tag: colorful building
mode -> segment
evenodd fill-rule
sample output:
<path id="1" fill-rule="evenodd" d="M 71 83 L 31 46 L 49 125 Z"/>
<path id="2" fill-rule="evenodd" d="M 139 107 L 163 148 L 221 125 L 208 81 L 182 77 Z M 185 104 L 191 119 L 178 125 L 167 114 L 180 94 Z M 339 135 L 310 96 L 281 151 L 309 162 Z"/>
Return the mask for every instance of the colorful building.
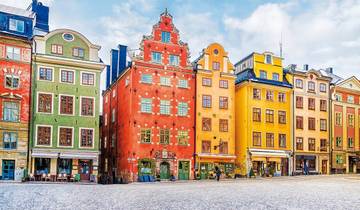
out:
<path id="1" fill-rule="evenodd" d="M 332 126 L 332 140 L 331 144 L 332 154 L 331 152 L 332 170 L 333 173 L 360 173 L 360 163 L 359 159 L 360 149 L 360 132 L 359 128 L 360 110 L 360 81 L 354 76 L 347 79 L 336 82 L 331 88 L 331 93 L 332 101 L 331 106 L 332 114 L 331 112 Z"/>
<path id="2" fill-rule="evenodd" d="M 109 175 L 120 181 L 141 180 L 150 176 L 154 176 L 160 179 L 168 179 L 172 177 L 179 179 L 191 179 L 194 162 L 194 143 L 195 121 L 194 115 L 195 107 L 195 76 L 188 60 L 189 54 L 187 44 L 180 41 L 179 32 L 174 25 L 172 16 L 166 11 L 160 15 L 160 21 L 154 25 L 151 36 L 144 36 L 140 44 L 140 53 L 132 56 L 131 67 L 126 68 L 126 48 L 120 46 L 119 50 L 112 50 L 112 64 L 107 73 L 109 86 L 103 94 L 104 102 L 104 125 L 102 138 L 104 147 L 112 147 L 112 157 L 103 161 L 110 165 L 104 167 Z"/>
<path id="3" fill-rule="evenodd" d="M 79 174 L 81 180 L 96 180 L 98 168 L 99 142 L 99 123 L 100 73 L 105 67 L 98 56 L 100 46 L 92 44 L 86 37 L 78 32 L 67 29 L 58 29 L 44 35 L 35 36 L 33 41 L 32 90 L 32 120 L 30 129 L 31 143 L 31 151 L 29 165 L 31 173 L 38 177 L 44 174 L 49 174 L 53 177 L 60 174 L 71 175 Z"/>
<path id="4" fill-rule="evenodd" d="M 304 69 L 294 68 L 290 69 L 293 79 L 292 83 L 294 87 L 294 98 L 293 96 L 294 114 L 293 118 L 294 120 L 294 145 L 293 143 L 294 158 L 293 171 L 297 174 L 309 173 L 318 174 L 329 174 L 330 170 L 330 124 L 330 83 L 332 78 L 324 75 L 318 70 L 308 69 L 308 65 L 304 65 Z"/>
<path id="5" fill-rule="evenodd" d="M 284 74 L 282 63 L 282 58 L 278 57 L 271 53 L 266 52 L 264 53 L 253 53 L 241 60 L 235 65 L 237 77 L 235 91 L 235 122 L 237 167 L 239 167 L 243 175 L 250 173 L 252 168 L 256 175 L 270 174 L 275 176 L 280 175 L 289 175 L 291 167 L 292 133 L 292 86 L 289 82 L 289 76 Z"/>
<path id="6" fill-rule="evenodd" d="M 205 179 L 214 175 L 214 169 L 216 165 L 223 171 L 225 175 L 229 176 L 233 174 L 235 162 L 235 107 L 234 103 L 235 99 L 235 82 L 234 67 L 228 58 L 228 54 L 221 45 L 217 43 L 213 43 L 203 50 L 202 54 L 194 63 L 196 71 L 196 139 L 196 166 L 195 166 L 197 178 Z"/>

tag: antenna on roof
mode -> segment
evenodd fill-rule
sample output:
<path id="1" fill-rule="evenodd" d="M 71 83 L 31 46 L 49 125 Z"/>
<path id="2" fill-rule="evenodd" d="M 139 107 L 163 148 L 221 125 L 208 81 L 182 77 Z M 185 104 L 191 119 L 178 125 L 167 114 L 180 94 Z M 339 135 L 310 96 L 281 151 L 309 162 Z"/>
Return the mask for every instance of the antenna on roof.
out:
<path id="1" fill-rule="evenodd" d="M 280 50 L 280 57 L 283 58 L 282 54 L 283 52 L 283 48 L 282 50 L 283 45 L 282 40 L 282 32 L 281 30 L 281 35 L 279 44 Z"/>

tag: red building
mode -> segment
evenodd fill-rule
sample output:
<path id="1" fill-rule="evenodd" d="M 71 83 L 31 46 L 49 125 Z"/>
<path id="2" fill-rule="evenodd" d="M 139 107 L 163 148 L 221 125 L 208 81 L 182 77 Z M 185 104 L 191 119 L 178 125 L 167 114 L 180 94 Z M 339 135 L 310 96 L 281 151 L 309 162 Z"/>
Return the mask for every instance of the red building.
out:
<path id="1" fill-rule="evenodd" d="M 126 61 L 126 47 L 120 45 L 118 50 L 112 50 L 112 64 L 107 73 L 108 80 L 107 82 L 108 88 L 103 94 L 103 114 L 104 120 L 102 138 L 102 163 L 101 172 L 122 181 L 131 180 L 140 180 L 151 176 L 162 179 L 168 179 L 173 176 L 177 179 L 190 179 L 193 173 L 194 159 L 194 142 L 195 122 L 194 118 L 195 106 L 195 76 L 188 60 L 189 54 L 187 44 L 182 42 L 179 37 L 179 32 L 173 24 L 172 16 L 165 11 L 160 17 L 160 21 L 154 25 L 151 36 L 144 36 L 140 44 L 140 53 L 133 56 L 130 67 L 125 67 Z M 110 82 L 110 72 L 112 77 Z"/>

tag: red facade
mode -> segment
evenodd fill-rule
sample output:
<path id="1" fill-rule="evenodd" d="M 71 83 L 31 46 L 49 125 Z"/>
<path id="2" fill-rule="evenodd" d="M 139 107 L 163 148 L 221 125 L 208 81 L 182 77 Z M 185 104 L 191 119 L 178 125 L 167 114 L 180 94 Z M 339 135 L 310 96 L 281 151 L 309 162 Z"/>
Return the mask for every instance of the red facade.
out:
<path id="1" fill-rule="evenodd" d="M 141 48 L 140 54 L 132 59 L 132 65 L 103 93 L 103 115 L 104 119 L 102 141 L 102 146 L 109 155 L 104 162 L 110 164 L 105 167 L 109 175 L 123 179 L 127 178 L 136 180 L 139 174 L 139 179 L 144 175 L 151 175 L 165 180 L 173 176 L 182 179 L 191 179 L 194 162 L 194 149 L 195 121 L 194 117 L 195 107 L 195 76 L 188 60 L 188 46 L 179 40 L 179 31 L 173 26 L 172 17 L 166 12 L 161 15 L 159 23 L 153 26 L 152 35 L 144 37 L 140 44 Z M 179 103 L 187 104 L 187 113 L 183 116 L 179 116 Z M 161 59 L 156 60 L 155 52 L 160 54 Z M 173 63 L 169 63 L 171 55 Z M 152 102 L 145 105 L 146 100 Z M 188 84 L 184 87 L 184 81 Z M 188 136 L 185 141 L 184 136 Z"/>

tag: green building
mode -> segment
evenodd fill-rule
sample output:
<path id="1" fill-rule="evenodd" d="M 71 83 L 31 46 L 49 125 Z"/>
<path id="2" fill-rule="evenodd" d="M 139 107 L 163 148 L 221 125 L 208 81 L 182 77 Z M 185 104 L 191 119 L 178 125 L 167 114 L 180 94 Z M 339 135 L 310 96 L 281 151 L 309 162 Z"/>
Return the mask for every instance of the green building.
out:
<path id="1" fill-rule="evenodd" d="M 100 90 L 100 75 L 104 65 L 98 56 L 100 46 L 92 44 L 86 37 L 76 31 L 65 29 L 57 29 L 43 36 L 35 36 L 33 46 L 32 95 L 32 117 L 30 129 L 31 145 L 29 166 L 31 175 L 38 179 L 46 175 L 53 179 L 65 174 L 67 178 L 72 176 L 79 177 L 83 180 L 95 180 L 98 173 L 99 141 L 99 112 Z"/>

